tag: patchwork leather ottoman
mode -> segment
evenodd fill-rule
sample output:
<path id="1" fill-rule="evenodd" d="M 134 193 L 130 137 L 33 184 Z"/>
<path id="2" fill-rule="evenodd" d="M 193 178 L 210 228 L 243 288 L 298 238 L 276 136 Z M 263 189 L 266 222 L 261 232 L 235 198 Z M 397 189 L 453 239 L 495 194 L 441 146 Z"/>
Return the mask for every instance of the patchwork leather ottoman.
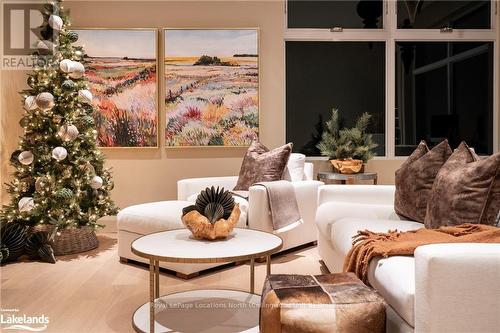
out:
<path id="1" fill-rule="evenodd" d="M 317 333 L 331 333 L 335 332 L 350 333 L 381 333 L 385 332 L 385 301 L 375 291 L 365 285 L 352 273 L 313 275 L 286 275 L 278 274 L 268 276 L 264 284 L 261 301 L 260 316 L 260 333 L 283 333 L 288 332 Z"/>

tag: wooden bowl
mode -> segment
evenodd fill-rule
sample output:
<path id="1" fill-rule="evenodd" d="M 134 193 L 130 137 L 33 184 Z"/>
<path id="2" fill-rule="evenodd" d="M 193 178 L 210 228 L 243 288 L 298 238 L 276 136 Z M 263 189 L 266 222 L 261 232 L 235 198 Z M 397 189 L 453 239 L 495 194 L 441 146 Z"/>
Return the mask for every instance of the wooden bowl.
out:
<path id="1" fill-rule="evenodd" d="M 355 174 L 361 172 L 363 168 L 363 162 L 362 160 L 352 159 L 348 158 L 350 159 L 338 160 L 330 160 L 331 163 L 333 167 L 336 171 L 341 173 L 344 174 Z"/>
<path id="2" fill-rule="evenodd" d="M 190 230 L 195 238 L 211 240 L 222 239 L 227 238 L 239 221 L 240 213 L 239 203 L 235 205 L 228 219 L 218 219 L 215 223 L 211 223 L 207 218 L 195 210 L 191 211 L 184 215 L 181 219 L 186 228 Z"/>

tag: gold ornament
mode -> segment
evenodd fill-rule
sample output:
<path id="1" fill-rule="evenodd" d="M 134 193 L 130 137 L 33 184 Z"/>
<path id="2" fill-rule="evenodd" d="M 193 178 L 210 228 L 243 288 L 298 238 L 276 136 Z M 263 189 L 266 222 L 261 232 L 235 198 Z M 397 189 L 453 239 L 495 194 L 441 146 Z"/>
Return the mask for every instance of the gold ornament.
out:
<path id="1" fill-rule="evenodd" d="M 42 176 L 43 177 L 38 177 L 35 182 L 35 190 L 38 192 L 42 192 L 43 190 L 47 190 L 49 183 L 47 178 Z"/>
<path id="2" fill-rule="evenodd" d="M 54 115 L 52 119 L 53 122 L 57 124 L 59 124 L 62 120 L 62 116 L 58 115 Z"/>

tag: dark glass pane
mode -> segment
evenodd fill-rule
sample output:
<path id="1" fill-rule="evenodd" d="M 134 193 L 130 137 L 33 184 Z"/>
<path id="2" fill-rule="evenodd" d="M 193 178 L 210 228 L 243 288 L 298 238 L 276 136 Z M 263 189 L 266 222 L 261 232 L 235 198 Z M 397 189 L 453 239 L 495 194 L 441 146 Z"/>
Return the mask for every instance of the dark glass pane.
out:
<path id="1" fill-rule="evenodd" d="M 441 1 L 426 0 L 410 1 L 398 0 L 397 6 L 398 28 L 405 29 L 439 29 L 445 27 L 449 27 L 457 29 L 490 29 L 491 13 L 491 1 L 471 0 L 461 0 L 455 1 L 439 0 Z"/>
<path id="2" fill-rule="evenodd" d="M 372 114 L 372 121 L 368 131 L 372 133 L 377 144 L 377 155 L 385 155 L 385 42 L 286 42 L 286 132 L 287 142 L 294 142 L 294 150 L 310 156 L 321 156 L 316 146 L 321 136 L 323 123 L 330 118 L 332 108 L 338 108 L 344 126 L 352 127 L 357 119 L 364 111 Z"/>
<path id="3" fill-rule="evenodd" d="M 431 147 L 447 137 L 451 146 L 456 147 L 463 139 L 480 154 L 491 154 L 493 149 L 493 43 L 489 42 L 397 42 L 396 50 L 396 155 L 402 156 L 409 155 L 423 138 Z"/>
<path id="4" fill-rule="evenodd" d="M 383 0 L 377 0 L 347 1 L 327 0 L 287 0 L 287 6 L 288 28 L 331 28 L 335 27 L 352 28 L 366 28 L 375 29 L 383 27 Z"/>

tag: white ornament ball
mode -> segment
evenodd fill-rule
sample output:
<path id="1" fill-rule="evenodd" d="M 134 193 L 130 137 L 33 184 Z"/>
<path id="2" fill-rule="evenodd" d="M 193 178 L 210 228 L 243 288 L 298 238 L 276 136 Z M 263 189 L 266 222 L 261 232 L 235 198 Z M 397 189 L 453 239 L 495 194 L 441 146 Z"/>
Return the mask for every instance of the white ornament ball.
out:
<path id="1" fill-rule="evenodd" d="M 55 15 L 50 15 L 49 19 L 48 20 L 49 26 L 53 28 L 55 30 L 60 31 L 62 28 L 63 24 L 63 20 L 59 16 Z"/>
<path id="2" fill-rule="evenodd" d="M 63 147 L 57 147 L 52 150 L 52 157 L 58 161 L 60 161 L 64 160 L 67 156 L 67 150 Z"/>
<path id="3" fill-rule="evenodd" d="M 38 107 L 39 108 L 44 111 L 45 111 L 49 110 L 53 108 L 55 104 L 54 100 L 54 96 L 50 93 L 48 92 L 44 92 L 37 95 L 36 99 L 36 103 Z"/>
<path id="4" fill-rule="evenodd" d="M 35 110 L 38 107 L 36 103 L 36 96 L 27 96 L 24 102 L 24 108 L 29 111 L 31 110 Z"/>
<path id="5" fill-rule="evenodd" d="M 34 201 L 32 197 L 23 197 L 19 200 L 18 205 L 18 207 L 20 212 L 26 212 L 31 211 L 34 207 Z"/>
<path id="6" fill-rule="evenodd" d="M 99 176 L 97 176 L 97 175 L 93 177 L 90 182 L 90 187 L 93 189 L 98 189 L 102 187 L 103 183 L 103 179 Z"/>
<path id="7" fill-rule="evenodd" d="M 85 70 L 84 66 L 80 62 L 72 61 L 71 68 L 70 73 L 69 71 L 69 76 L 74 79 L 78 79 L 82 77 L 84 74 Z"/>
<path id="8" fill-rule="evenodd" d="M 62 59 L 64 60 L 60 61 L 59 66 L 62 72 L 63 71 L 65 73 L 70 73 L 73 67 L 73 61 L 69 59 Z"/>
<path id="9" fill-rule="evenodd" d="M 33 162 L 34 158 L 34 157 L 31 151 L 24 151 L 20 153 L 18 157 L 19 162 L 24 165 L 29 165 Z"/>
<path id="10" fill-rule="evenodd" d="M 92 94 L 89 90 L 85 89 L 81 89 L 83 90 L 79 90 L 78 94 L 81 99 L 85 102 L 90 104 L 91 102 L 92 104 L 92 98 L 93 98 Z"/>
<path id="11" fill-rule="evenodd" d="M 76 126 L 74 125 L 66 125 L 68 124 L 61 126 L 58 131 L 58 133 L 59 137 L 65 141 L 73 141 L 78 136 L 79 132 Z"/>

